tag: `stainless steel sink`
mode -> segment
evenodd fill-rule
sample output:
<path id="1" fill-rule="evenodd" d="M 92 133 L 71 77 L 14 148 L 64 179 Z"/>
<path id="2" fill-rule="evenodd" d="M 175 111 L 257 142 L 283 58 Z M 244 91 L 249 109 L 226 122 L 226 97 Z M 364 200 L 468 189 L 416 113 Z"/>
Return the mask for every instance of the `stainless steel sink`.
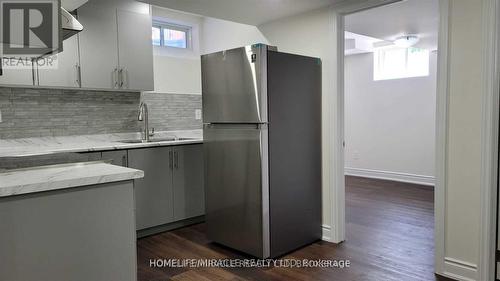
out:
<path id="1" fill-rule="evenodd" d="M 195 138 L 182 138 L 171 137 L 167 138 L 153 138 L 148 141 L 144 141 L 139 139 L 129 140 L 122 140 L 118 142 L 132 144 L 141 143 L 145 143 L 164 142 L 171 142 L 180 141 L 195 140 Z"/>

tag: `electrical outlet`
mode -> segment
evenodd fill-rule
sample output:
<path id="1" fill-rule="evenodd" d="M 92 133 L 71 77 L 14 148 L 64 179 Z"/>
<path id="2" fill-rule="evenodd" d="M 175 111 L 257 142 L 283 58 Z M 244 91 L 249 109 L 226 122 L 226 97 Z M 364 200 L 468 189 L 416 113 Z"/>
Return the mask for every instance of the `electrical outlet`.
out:
<path id="1" fill-rule="evenodd" d="M 202 113 L 201 109 L 196 109 L 195 112 L 195 119 L 197 120 L 201 120 L 202 118 Z"/>

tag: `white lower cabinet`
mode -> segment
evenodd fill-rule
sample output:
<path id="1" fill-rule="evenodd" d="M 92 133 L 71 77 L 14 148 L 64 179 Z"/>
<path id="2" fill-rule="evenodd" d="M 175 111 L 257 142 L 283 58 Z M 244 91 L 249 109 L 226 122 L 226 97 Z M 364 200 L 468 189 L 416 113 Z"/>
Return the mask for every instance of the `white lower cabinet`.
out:
<path id="1" fill-rule="evenodd" d="M 129 161 L 129 167 L 144 171 L 145 177 L 135 181 L 136 222 L 137 231 L 173 222 L 173 196 L 172 177 L 173 177 L 172 162 L 173 156 L 171 147 L 161 147 L 159 148 L 151 148 L 131 150 L 128 151 Z"/>
<path id="2" fill-rule="evenodd" d="M 203 215 L 204 209 L 203 152 L 201 144 L 187 145 L 167 147 L 162 147 L 128 150 L 128 167 L 143 170 L 145 174 L 144 178 L 135 181 L 136 221 L 137 230 L 142 230 Z M 118 163 L 122 159 L 118 155 Z M 102 159 L 106 159 L 104 153 Z"/>
<path id="3" fill-rule="evenodd" d="M 174 200 L 173 204 L 174 208 L 174 220 L 181 220 L 203 215 L 205 214 L 204 185 L 203 150 L 202 145 L 189 145 L 185 146 L 179 146 L 174 148 L 174 162 L 173 185 L 173 192 Z"/>

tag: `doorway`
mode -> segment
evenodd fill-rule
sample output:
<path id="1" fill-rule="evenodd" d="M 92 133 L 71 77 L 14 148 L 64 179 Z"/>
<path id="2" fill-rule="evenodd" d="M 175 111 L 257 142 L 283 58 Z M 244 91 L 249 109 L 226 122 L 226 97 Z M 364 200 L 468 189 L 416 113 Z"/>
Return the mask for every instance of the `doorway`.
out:
<path id="1" fill-rule="evenodd" d="M 345 170 L 347 175 L 360 176 L 433 186 L 435 178 L 435 148 L 438 39 L 438 0 L 409 0 L 350 14 L 345 16 L 344 95 Z"/>
<path id="2" fill-rule="evenodd" d="M 345 242 L 362 245 L 397 268 L 404 268 L 409 277 L 431 280 L 434 276 L 434 189 L 436 177 L 436 135 L 437 117 L 436 113 L 439 15 L 439 0 L 409 0 L 389 4 L 365 10 L 349 12 L 342 15 L 343 37 L 343 94 L 342 98 L 343 139 L 345 143 L 342 166 L 345 172 Z M 371 233 L 370 238 L 364 237 L 358 233 Z"/>
<path id="3" fill-rule="evenodd" d="M 497 0 L 487 0 L 483 3 L 481 28 L 484 41 L 484 50 L 481 54 L 483 64 L 481 68 L 486 78 L 481 84 L 482 108 L 481 128 L 482 136 L 480 145 L 481 153 L 480 213 L 479 230 L 479 260 L 477 265 L 462 262 L 445 256 L 445 224 L 446 216 L 445 203 L 447 191 L 447 148 L 449 84 L 449 60 L 451 44 L 449 36 L 452 32 L 451 14 L 454 8 L 449 0 L 439 0 L 439 38 L 440 54 L 437 65 L 438 76 L 436 102 L 436 169 L 434 198 L 435 202 L 435 268 L 436 272 L 450 276 L 463 276 L 470 279 L 492 280 L 495 272 L 494 268 L 495 244 L 496 199 L 498 132 L 498 72 L 498 36 L 500 5 Z M 343 174 L 344 162 L 344 153 L 342 145 L 344 139 L 343 112 L 344 108 L 343 103 L 344 96 L 343 79 L 344 33 L 343 35 L 344 16 L 360 11 L 398 2 L 393 0 L 374 0 L 361 3 L 357 2 L 334 7 L 334 31 L 336 43 L 335 55 L 337 59 L 332 71 L 336 74 L 334 78 L 336 85 L 333 94 L 335 98 L 328 104 L 333 109 L 331 118 L 334 135 L 332 150 L 328 155 L 333 167 L 333 174 L 334 178 L 330 180 L 332 204 L 331 212 L 333 229 L 332 241 L 338 242 L 345 240 L 345 217 L 344 213 L 345 189 Z"/>

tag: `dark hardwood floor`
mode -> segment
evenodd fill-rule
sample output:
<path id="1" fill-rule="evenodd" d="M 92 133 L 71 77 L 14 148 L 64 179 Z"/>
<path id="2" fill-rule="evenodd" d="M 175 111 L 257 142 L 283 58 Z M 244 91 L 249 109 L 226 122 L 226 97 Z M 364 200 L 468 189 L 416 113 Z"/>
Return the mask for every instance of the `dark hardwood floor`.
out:
<path id="1" fill-rule="evenodd" d="M 394 281 L 449 280 L 442 278 L 437 279 L 433 274 L 434 251 L 433 230 L 434 226 L 433 189 L 429 187 L 387 181 L 350 177 L 346 177 L 346 215 L 347 239 L 344 243 L 336 244 L 319 241 L 283 257 L 289 259 L 349 259 L 351 264 L 349 268 L 340 269 L 330 268 L 229 268 L 154 268 L 149 266 L 150 259 L 159 259 L 249 258 L 232 250 L 210 242 L 205 235 L 205 224 L 200 224 L 145 238 L 138 240 L 138 281 L 191 280 L 255 280 L 259 281 L 288 280 L 322 280 L 357 281 L 368 280 Z"/>

